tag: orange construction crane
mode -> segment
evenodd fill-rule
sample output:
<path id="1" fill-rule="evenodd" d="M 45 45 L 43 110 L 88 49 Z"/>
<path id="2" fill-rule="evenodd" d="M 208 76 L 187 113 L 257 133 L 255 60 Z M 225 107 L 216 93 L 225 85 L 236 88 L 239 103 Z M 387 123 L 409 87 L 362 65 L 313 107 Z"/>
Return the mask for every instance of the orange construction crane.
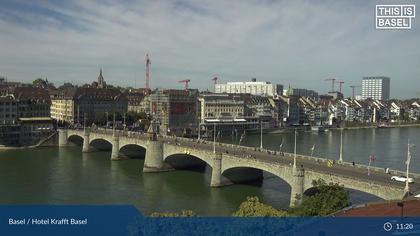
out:
<path id="1" fill-rule="evenodd" d="M 352 98 L 355 99 L 355 88 L 362 87 L 360 86 L 356 86 L 353 85 L 349 87 L 352 88 Z"/>
<path id="2" fill-rule="evenodd" d="M 346 83 L 343 81 L 338 81 L 339 85 L 339 92 L 342 93 L 342 84 Z"/>
<path id="3" fill-rule="evenodd" d="M 185 91 L 188 91 L 189 87 L 189 82 L 192 80 L 188 79 L 184 79 L 186 80 L 181 80 L 177 82 L 181 83 L 185 83 L 184 87 Z"/>
<path id="4" fill-rule="evenodd" d="M 332 81 L 332 88 L 331 92 L 335 92 L 334 88 L 334 84 L 336 80 L 336 78 L 327 78 L 329 79 L 325 79 L 325 81 Z"/>

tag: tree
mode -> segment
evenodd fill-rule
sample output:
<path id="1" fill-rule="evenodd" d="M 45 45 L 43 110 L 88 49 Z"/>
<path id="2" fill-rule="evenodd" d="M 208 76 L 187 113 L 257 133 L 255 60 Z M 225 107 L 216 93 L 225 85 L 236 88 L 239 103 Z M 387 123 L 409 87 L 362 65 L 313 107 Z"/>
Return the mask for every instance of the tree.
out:
<path id="1" fill-rule="evenodd" d="M 107 119 L 107 113 L 103 112 L 97 112 L 96 111 L 95 116 L 94 122 L 98 124 L 102 125 L 106 124 Z M 108 118 L 109 121 L 109 117 Z M 109 116 L 109 113 L 108 115 Z"/>
<path id="2" fill-rule="evenodd" d="M 345 190 L 344 187 L 337 184 L 330 183 L 327 185 L 325 181 L 321 179 L 317 180 L 314 180 L 312 184 L 313 186 L 312 192 L 310 196 L 304 196 L 301 205 L 291 209 L 289 211 L 292 215 L 305 216 L 321 216 L 328 215 L 344 208 L 350 206 L 349 195 L 348 191 Z"/>
<path id="3" fill-rule="evenodd" d="M 34 80 L 33 83 L 34 86 L 40 88 L 45 88 L 47 86 L 47 82 L 43 79 L 42 78 L 38 78 Z"/>
<path id="4" fill-rule="evenodd" d="M 233 216 L 240 217 L 271 217 L 275 216 L 276 217 L 283 216 L 287 215 L 287 212 L 278 210 L 274 208 L 271 206 L 260 203 L 258 197 L 247 197 L 247 200 L 244 202 L 242 202 L 239 208 L 236 212 L 233 213 Z"/>

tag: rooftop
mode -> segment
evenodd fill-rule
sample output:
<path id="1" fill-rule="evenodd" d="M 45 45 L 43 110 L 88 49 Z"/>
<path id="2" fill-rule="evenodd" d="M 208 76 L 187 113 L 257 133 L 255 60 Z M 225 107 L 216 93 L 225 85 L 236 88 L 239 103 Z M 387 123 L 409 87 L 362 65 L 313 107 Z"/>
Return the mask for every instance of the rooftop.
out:
<path id="1" fill-rule="evenodd" d="M 420 216 L 420 198 L 413 198 L 401 201 L 385 201 L 365 204 L 360 206 L 347 209 L 341 211 L 334 214 L 336 216 L 374 216 L 383 217 L 390 216 L 399 217 L 402 213 L 404 217 L 405 216 Z"/>

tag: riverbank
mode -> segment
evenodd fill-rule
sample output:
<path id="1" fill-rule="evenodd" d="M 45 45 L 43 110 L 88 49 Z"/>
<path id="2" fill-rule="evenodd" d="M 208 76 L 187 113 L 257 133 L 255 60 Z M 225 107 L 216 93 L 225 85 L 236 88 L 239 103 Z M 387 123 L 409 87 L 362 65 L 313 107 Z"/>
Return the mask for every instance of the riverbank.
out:
<path id="1" fill-rule="evenodd" d="M 0 145 L 0 151 L 13 150 L 28 149 L 37 147 L 37 145 L 25 146 L 8 146 Z"/>
<path id="2" fill-rule="evenodd" d="M 347 127 L 342 128 L 346 130 L 359 129 L 364 129 L 381 128 L 396 128 L 413 127 L 420 127 L 420 123 L 416 123 L 412 124 L 391 124 L 385 127 L 378 127 L 377 125 L 365 126 L 361 126 Z M 333 130 L 342 129 L 338 127 L 336 128 L 333 127 L 328 129 Z"/>
<path id="3" fill-rule="evenodd" d="M 12 150 L 29 149 L 40 147 L 52 147 L 57 146 L 57 141 L 55 138 L 57 133 L 55 132 L 45 138 L 40 140 L 37 144 L 31 145 L 10 146 L 0 145 L 0 151 Z"/>
<path id="4" fill-rule="evenodd" d="M 50 144 L 46 145 L 38 145 L 22 146 L 6 146 L 0 145 L 0 151 L 15 150 L 30 149 L 42 147 L 53 147 L 58 146 L 55 144 Z"/>

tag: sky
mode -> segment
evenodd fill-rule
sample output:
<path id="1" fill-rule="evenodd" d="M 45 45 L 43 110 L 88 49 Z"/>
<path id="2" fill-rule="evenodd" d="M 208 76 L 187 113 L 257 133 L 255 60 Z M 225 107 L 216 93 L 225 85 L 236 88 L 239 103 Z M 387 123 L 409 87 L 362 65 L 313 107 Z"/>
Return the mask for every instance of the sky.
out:
<path id="1" fill-rule="evenodd" d="M 213 90 L 212 78 L 218 76 L 221 83 L 231 81 L 248 81 L 252 78 L 292 87 L 312 89 L 322 94 L 331 89 L 331 83 L 323 80 L 333 77 L 344 82 L 343 89 L 345 96 L 351 96 L 350 85 L 361 85 L 362 76 L 391 76 L 391 98 L 408 98 L 417 97 L 420 90 L 420 16 L 412 20 L 412 30 L 375 30 L 375 4 L 416 4 L 412 1 L 371 1 L 271 0 L 234 0 L 130 1 L 89 1 L 85 0 L 65 1 L 41 0 L 28 1 L 20 0 L 0 0 L 0 76 L 6 76 L 9 81 L 29 82 L 39 77 L 47 78 L 57 86 L 67 82 L 78 84 L 90 83 L 98 78 L 99 68 L 103 67 L 103 76 L 108 84 L 123 86 L 145 87 L 145 54 L 149 52 L 151 60 L 151 88 L 182 88 L 183 84 L 178 80 L 191 79 L 190 88 Z"/>

